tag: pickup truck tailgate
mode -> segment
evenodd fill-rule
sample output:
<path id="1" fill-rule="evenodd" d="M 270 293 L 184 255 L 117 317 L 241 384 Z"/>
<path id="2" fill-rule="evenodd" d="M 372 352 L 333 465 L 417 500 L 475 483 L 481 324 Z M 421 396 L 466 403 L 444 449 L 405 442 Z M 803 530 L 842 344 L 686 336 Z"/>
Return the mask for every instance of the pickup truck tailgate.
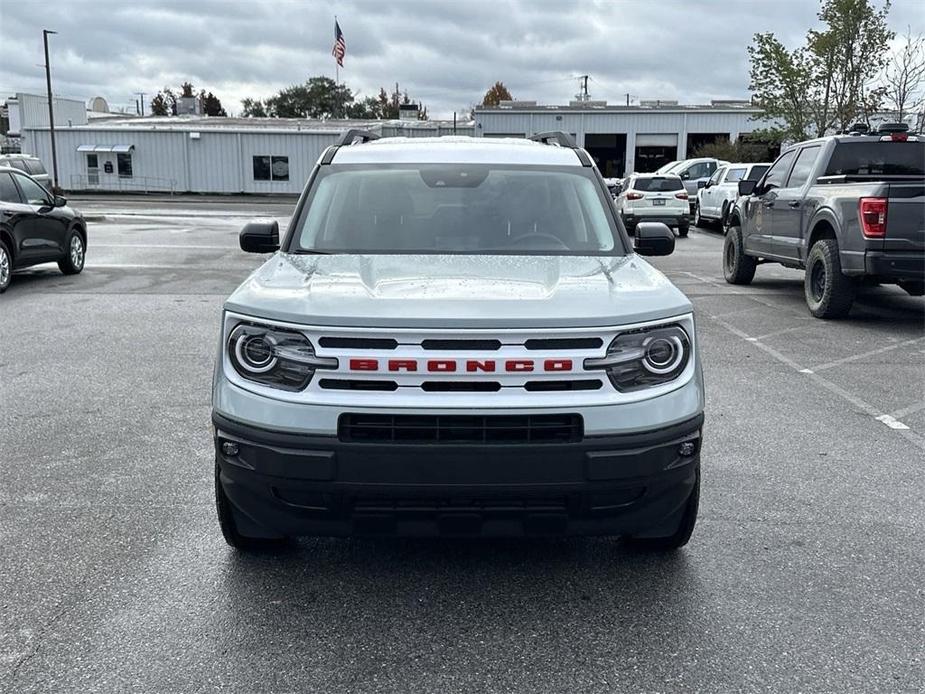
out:
<path id="1" fill-rule="evenodd" d="M 883 251 L 925 251 L 925 183 L 890 183 L 888 191 L 887 225 Z"/>

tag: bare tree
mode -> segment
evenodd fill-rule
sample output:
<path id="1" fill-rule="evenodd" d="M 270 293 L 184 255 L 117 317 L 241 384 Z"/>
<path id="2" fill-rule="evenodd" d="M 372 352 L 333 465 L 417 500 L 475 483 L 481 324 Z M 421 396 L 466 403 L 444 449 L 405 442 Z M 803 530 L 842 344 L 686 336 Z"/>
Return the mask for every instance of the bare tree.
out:
<path id="1" fill-rule="evenodd" d="M 905 35 L 902 48 L 887 65 L 884 71 L 885 103 L 895 115 L 898 121 L 902 121 L 907 114 L 920 112 L 925 106 L 925 38 L 921 34 L 913 35 L 910 27 Z"/>

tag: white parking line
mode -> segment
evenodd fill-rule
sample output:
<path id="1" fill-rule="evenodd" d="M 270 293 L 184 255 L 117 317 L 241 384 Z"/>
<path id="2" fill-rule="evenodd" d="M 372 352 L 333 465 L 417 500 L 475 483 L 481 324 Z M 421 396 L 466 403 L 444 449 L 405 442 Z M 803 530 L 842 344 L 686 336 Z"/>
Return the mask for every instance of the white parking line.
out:
<path id="1" fill-rule="evenodd" d="M 889 415 L 885 414 L 875 418 L 882 422 L 892 429 L 901 430 L 907 430 L 910 428 L 908 426 Z"/>
<path id="2" fill-rule="evenodd" d="M 925 401 L 922 401 L 890 413 L 891 416 L 897 419 L 901 419 L 909 415 L 925 409 Z"/>
<path id="3" fill-rule="evenodd" d="M 916 338 L 890 345 L 867 352 L 846 357 L 814 367 L 814 371 L 820 371 L 829 369 L 839 365 L 877 355 L 919 342 L 925 338 Z"/>

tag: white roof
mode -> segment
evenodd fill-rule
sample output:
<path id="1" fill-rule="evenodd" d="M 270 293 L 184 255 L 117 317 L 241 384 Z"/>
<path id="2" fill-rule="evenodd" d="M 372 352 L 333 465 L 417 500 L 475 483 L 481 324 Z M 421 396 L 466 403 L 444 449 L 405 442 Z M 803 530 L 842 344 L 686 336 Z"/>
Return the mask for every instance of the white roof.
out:
<path id="1" fill-rule="evenodd" d="M 554 145 L 546 145 L 520 138 L 483 138 L 445 136 L 441 137 L 392 137 L 341 147 L 337 152 L 332 163 L 337 164 L 369 163 L 374 164 L 399 163 L 481 163 L 523 165 L 582 165 L 575 150 Z"/>
<path id="2" fill-rule="evenodd" d="M 632 174 L 633 178 L 676 178 L 680 179 L 679 175 L 674 173 L 669 172 L 659 173 L 654 172 L 650 173 L 636 173 Z"/>

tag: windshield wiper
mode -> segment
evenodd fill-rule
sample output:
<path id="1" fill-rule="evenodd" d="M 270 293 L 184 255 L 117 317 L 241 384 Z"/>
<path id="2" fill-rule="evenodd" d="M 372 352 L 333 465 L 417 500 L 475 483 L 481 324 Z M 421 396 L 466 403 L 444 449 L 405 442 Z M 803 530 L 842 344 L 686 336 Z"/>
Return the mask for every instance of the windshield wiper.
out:
<path id="1" fill-rule="evenodd" d="M 289 252 L 292 254 L 299 255 L 331 255 L 331 252 L 325 251 L 305 249 L 299 249 L 295 250 Z"/>

